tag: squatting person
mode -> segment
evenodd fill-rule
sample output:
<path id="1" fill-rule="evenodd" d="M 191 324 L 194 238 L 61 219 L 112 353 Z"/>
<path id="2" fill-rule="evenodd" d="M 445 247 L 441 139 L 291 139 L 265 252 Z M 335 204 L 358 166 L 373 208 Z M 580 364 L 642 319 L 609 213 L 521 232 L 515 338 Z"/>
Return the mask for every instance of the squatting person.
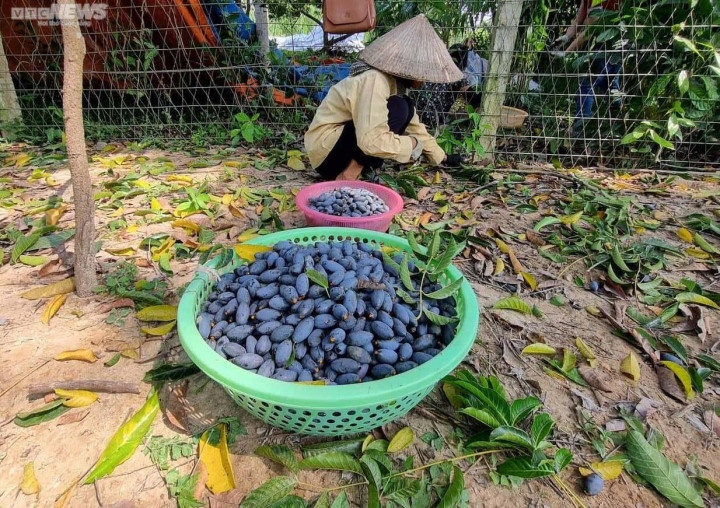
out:
<path id="1" fill-rule="evenodd" d="M 318 108 L 315 116 L 305 135 L 305 145 L 311 164 L 325 180 L 358 180 L 364 170 L 377 170 L 385 159 L 406 163 L 418 159 L 422 154 L 433 164 L 457 165 L 461 159 L 456 155 L 446 155 L 418 118 L 413 101 L 404 94 L 407 88 L 420 86 L 423 82 L 452 83 L 462 79 L 463 75 L 451 58 L 445 46 L 425 17 L 420 15 L 403 23 L 376 40 L 360 53 L 358 62 L 351 67 L 350 76 L 333 86 Z"/>

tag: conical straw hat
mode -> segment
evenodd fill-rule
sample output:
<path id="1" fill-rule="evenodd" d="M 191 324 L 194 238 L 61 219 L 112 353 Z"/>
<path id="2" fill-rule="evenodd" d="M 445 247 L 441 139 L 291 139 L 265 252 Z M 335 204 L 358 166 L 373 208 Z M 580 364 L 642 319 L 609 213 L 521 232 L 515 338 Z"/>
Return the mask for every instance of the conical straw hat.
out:
<path id="1" fill-rule="evenodd" d="M 446 47 L 424 15 L 421 14 L 401 24 L 373 42 L 359 54 L 359 59 L 372 67 L 392 75 L 404 78 L 426 82 L 443 83 L 452 83 L 463 79 L 463 74 L 453 61 Z"/>

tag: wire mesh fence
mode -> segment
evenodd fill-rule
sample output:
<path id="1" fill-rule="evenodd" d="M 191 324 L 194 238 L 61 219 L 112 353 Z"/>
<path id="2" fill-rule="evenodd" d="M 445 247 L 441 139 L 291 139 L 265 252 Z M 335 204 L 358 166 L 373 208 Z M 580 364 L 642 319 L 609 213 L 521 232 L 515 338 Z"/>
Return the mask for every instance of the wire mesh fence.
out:
<path id="1" fill-rule="evenodd" d="M 490 151 L 496 160 L 552 162 L 556 164 L 603 164 L 615 167 L 666 167 L 674 169 L 720 170 L 720 7 L 716 0 L 495 0 L 376 0 L 377 27 L 369 33 L 330 37 L 321 29 L 321 1 L 269 0 L 261 7 L 248 0 L 116 0 L 107 4 L 78 4 L 86 44 L 84 104 L 87 136 L 95 140 L 189 140 L 196 143 L 264 144 L 283 147 L 298 146 L 317 106 L 332 85 L 347 76 L 358 51 L 389 29 L 422 12 L 428 17 L 466 75 L 464 81 L 446 86 L 427 84 L 411 93 L 421 118 L 447 151 Z M 62 44 L 57 6 L 46 0 L 21 0 L 0 6 L 0 29 L 8 69 L 0 68 L 0 109 L 5 134 L 55 143 L 61 136 Z M 489 97 L 495 96 L 503 103 L 497 130 L 487 126 Z M 262 7 L 268 8 L 270 51 L 264 54 L 263 33 Z M 11 89 L 16 93 L 22 117 L 12 120 Z M 502 9 L 516 16 L 514 26 L 502 26 Z"/>

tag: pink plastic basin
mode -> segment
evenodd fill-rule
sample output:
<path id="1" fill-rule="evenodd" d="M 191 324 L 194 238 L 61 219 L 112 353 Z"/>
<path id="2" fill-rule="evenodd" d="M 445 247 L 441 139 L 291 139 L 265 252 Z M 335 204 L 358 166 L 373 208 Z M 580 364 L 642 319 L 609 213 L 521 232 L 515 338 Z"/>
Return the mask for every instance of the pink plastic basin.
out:
<path id="1" fill-rule="evenodd" d="M 383 232 L 388 230 L 394 216 L 403 210 L 403 200 L 398 193 L 384 186 L 360 181 L 331 181 L 314 184 L 302 189 L 296 197 L 296 204 L 303 213 L 309 226 L 324 226 L 347 227 Z M 309 206 L 309 200 L 331 190 L 335 190 L 342 187 L 362 188 L 372 192 L 384 201 L 390 210 L 384 213 L 366 217 L 345 217 L 329 215 L 312 210 Z"/>

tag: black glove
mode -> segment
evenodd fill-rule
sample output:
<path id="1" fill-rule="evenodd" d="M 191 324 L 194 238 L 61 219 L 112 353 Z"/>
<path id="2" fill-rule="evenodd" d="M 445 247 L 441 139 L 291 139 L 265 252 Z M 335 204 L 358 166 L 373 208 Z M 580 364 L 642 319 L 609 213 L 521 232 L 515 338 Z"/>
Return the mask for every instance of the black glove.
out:
<path id="1" fill-rule="evenodd" d="M 465 162 L 465 157 L 460 154 L 447 154 L 444 164 L 449 167 L 458 167 Z"/>

